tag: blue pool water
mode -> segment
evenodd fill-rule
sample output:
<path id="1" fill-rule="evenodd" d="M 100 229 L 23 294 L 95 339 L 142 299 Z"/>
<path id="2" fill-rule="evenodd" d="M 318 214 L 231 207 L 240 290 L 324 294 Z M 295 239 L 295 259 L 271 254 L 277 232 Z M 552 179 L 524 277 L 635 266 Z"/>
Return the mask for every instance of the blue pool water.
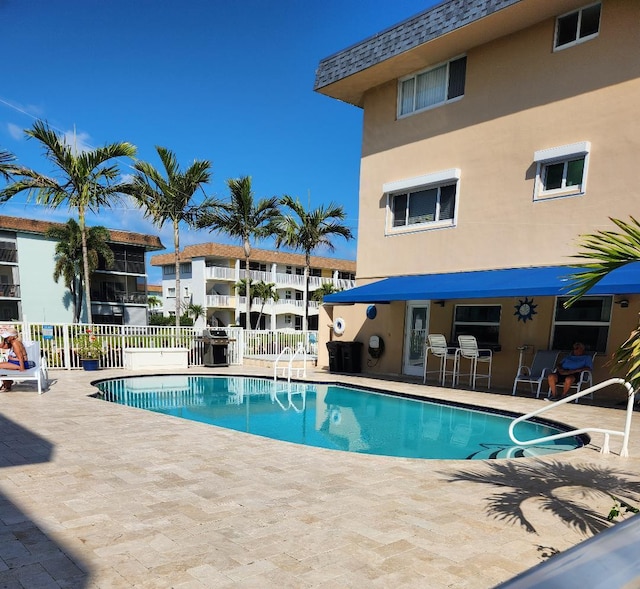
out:
<path id="1" fill-rule="evenodd" d="M 530 456 L 570 450 L 584 445 L 580 439 L 572 437 L 542 446 L 519 448 L 513 445 L 507 433 L 511 418 L 503 415 L 427 401 L 376 393 L 371 391 L 327 384 L 292 383 L 249 377 L 231 377 L 172 375 L 168 376 L 136 377 L 102 381 L 96 385 L 100 391 L 97 396 L 108 401 L 293 443 L 344 451 L 401 457 L 432 459 L 480 459 Z M 517 428 L 519 439 L 533 439 L 557 433 L 561 430 L 551 424 L 525 422 Z"/>

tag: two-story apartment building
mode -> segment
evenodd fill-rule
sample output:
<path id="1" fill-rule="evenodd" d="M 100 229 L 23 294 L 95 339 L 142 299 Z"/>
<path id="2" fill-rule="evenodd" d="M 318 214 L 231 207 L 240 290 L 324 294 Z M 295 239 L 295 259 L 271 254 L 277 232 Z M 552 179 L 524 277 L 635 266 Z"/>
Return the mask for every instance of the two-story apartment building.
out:
<path id="1" fill-rule="evenodd" d="M 455 346 L 458 334 L 471 334 L 494 351 L 493 384 L 511 387 L 523 348 L 526 356 L 536 349 L 569 349 L 573 340 L 582 340 L 596 354 L 595 380 L 610 376 L 605 362 L 636 325 L 640 303 L 640 272 L 635 264 L 614 272 L 575 306 L 564 310 L 567 281 L 581 235 L 614 228 L 608 217 L 627 219 L 636 213 L 639 200 L 634 171 L 640 154 L 640 59 L 640 2 L 621 0 L 448 0 L 320 62 L 316 76 L 315 90 L 364 110 L 359 204 L 358 287 L 329 297 L 321 327 L 340 319 L 340 336 L 327 327 L 320 330 L 320 342 L 338 338 L 366 342 L 374 333 L 386 340 L 385 354 L 366 371 L 422 375 L 426 334 L 441 333 Z M 329 364 L 325 349 L 318 365 Z"/>
<path id="2" fill-rule="evenodd" d="M 181 296 L 184 309 L 190 304 L 198 305 L 207 311 L 198 324 L 215 326 L 246 325 L 246 298 L 240 295 L 237 287 L 245 277 L 245 263 L 243 247 L 214 243 L 206 243 L 185 247 L 180 254 L 180 293 L 175 293 L 175 262 L 173 253 L 156 255 L 151 258 L 151 265 L 162 267 L 162 293 L 165 312 L 175 314 L 175 296 Z M 262 329 L 303 329 L 304 306 L 308 306 L 309 329 L 316 330 L 318 326 L 319 303 L 311 299 L 307 300 L 304 277 L 305 255 L 252 248 L 250 262 L 250 276 L 251 284 L 259 283 L 272 284 L 276 297 L 265 300 L 252 296 L 251 309 L 251 328 L 259 321 Z M 327 283 L 332 285 L 337 292 L 351 288 L 355 285 L 356 262 L 349 260 L 312 256 L 308 291 L 312 293 Z"/>
<path id="3" fill-rule="evenodd" d="M 54 282 L 55 253 L 56 241 L 46 236 L 47 229 L 63 224 L 17 217 L 0 216 L 0 320 L 28 321 L 37 322 L 73 322 L 73 312 L 70 295 L 62 279 Z M 115 260 L 112 268 L 105 268 L 103 261 L 93 276 L 91 285 L 93 322 L 99 324 L 147 325 L 147 304 L 145 252 L 165 249 L 158 237 L 119 230 L 110 230 L 109 246 L 113 251 Z"/>

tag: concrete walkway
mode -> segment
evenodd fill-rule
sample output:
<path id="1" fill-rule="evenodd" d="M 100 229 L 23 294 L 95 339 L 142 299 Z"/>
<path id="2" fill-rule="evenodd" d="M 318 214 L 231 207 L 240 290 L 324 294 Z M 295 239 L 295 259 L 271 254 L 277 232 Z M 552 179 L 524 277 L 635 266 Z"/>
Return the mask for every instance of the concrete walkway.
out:
<path id="1" fill-rule="evenodd" d="M 489 588 L 592 535 L 590 530 L 604 527 L 613 500 L 597 488 L 625 496 L 640 488 L 640 416 L 635 416 L 629 459 L 617 457 L 620 441 L 612 440 L 613 455 L 603 457 L 597 452 L 603 439 L 596 435 L 589 447 L 545 458 L 492 461 L 428 461 L 360 455 L 298 446 L 109 403 L 89 397 L 92 379 L 132 375 L 119 369 L 97 373 L 55 371 L 50 391 L 40 396 L 27 384 L 0 396 L 0 588 L 46 588 L 288 588 Z M 336 380 L 522 412 L 541 406 L 541 400 L 317 373 L 319 380 Z M 576 426 L 593 425 L 622 429 L 625 411 L 581 404 L 559 407 L 552 417 Z M 188 374 L 241 374 L 238 367 L 194 370 Z"/>

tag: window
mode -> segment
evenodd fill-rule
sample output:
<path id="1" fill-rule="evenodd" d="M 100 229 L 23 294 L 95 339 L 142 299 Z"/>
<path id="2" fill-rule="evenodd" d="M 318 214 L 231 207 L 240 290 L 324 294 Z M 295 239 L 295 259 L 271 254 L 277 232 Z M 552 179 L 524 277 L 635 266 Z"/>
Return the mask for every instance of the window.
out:
<path id="1" fill-rule="evenodd" d="M 180 266 L 180 272 L 181 276 L 187 274 L 191 274 L 192 270 L 192 266 L 191 262 L 187 262 L 185 263 L 181 263 Z"/>
<path id="2" fill-rule="evenodd" d="M 388 221 L 387 226 L 389 232 L 408 231 L 455 225 L 456 205 L 460 170 L 452 169 L 404 181 L 388 183 L 383 186 L 383 190 L 388 196 Z"/>
<path id="3" fill-rule="evenodd" d="M 534 155 L 534 160 L 537 164 L 536 179 L 534 193 L 534 200 L 537 200 L 562 196 L 572 196 L 581 195 L 586 192 L 586 180 L 590 146 L 588 141 L 559 147 L 537 151 Z"/>
<path id="4" fill-rule="evenodd" d="M 173 265 L 169 266 L 163 266 L 162 269 L 163 276 L 175 276 L 175 267 L 176 266 Z"/>
<path id="5" fill-rule="evenodd" d="M 599 31 L 601 8 L 601 3 L 597 3 L 558 17 L 556 23 L 556 27 L 554 49 L 564 49 L 594 38 L 598 35 Z"/>
<path id="6" fill-rule="evenodd" d="M 175 287 L 169 287 L 167 290 L 167 297 L 175 297 Z"/>
<path id="7" fill-rule="evenodd" d="M 478 348 L 484 348 L 499 349 L 499 331 L 501 312 L 501 305 L 456 305 L 455 309 L 452 340 L 457 343 L 457 337 L 460 335 L 471 335 L 475 337 L 478 343 Z"/>
<path id="8" fill-rule="evenodd" d="M 612 296 L 585 296 L 580 299 L 569 308 L 565 310 L 564 305 L 569 297 L 557 297 L 554 321 L 552 348 L 559 350 L 570 350 L 573 343 L 579 341 L 585 344 L 587 351 L 594 351 L 600 353 L 606 353 L 607 342 L 612 308 Z"/>
<path id="9" fill-rule="evenodd" d="M 398 114 L 399 117 L 439 105 L 464 95 L 466 68 L 466 56 L 465 56 L 399 80 Z"/>

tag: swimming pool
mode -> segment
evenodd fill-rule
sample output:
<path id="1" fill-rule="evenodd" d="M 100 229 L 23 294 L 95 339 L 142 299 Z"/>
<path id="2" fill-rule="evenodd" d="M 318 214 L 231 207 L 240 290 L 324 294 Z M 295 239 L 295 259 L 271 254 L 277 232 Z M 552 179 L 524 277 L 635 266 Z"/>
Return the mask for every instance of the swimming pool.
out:
<path id="1" fill-rule="evenodd" d="M 512 417 L 444 403 L 391 395 L 367 390 L 329 384 L 290 383 L 261 378 L 244 377 L 167 375 L 163 376 L 142 376 L 102 381 L 96 384 L 100 392 L 96 396 L 107 401 L 297 444 L 360 453 L 424 459 L 486 459 L 531 456 L 571 450 L 583 446 L 581 439 L 573 437 L 544 445 L 524 448 L 515 447 L 509 438 L 508 429 Z M 532 439 L 564 431 L 559 424 L 525 422 L 517 427 L 521 439 Z"/>

